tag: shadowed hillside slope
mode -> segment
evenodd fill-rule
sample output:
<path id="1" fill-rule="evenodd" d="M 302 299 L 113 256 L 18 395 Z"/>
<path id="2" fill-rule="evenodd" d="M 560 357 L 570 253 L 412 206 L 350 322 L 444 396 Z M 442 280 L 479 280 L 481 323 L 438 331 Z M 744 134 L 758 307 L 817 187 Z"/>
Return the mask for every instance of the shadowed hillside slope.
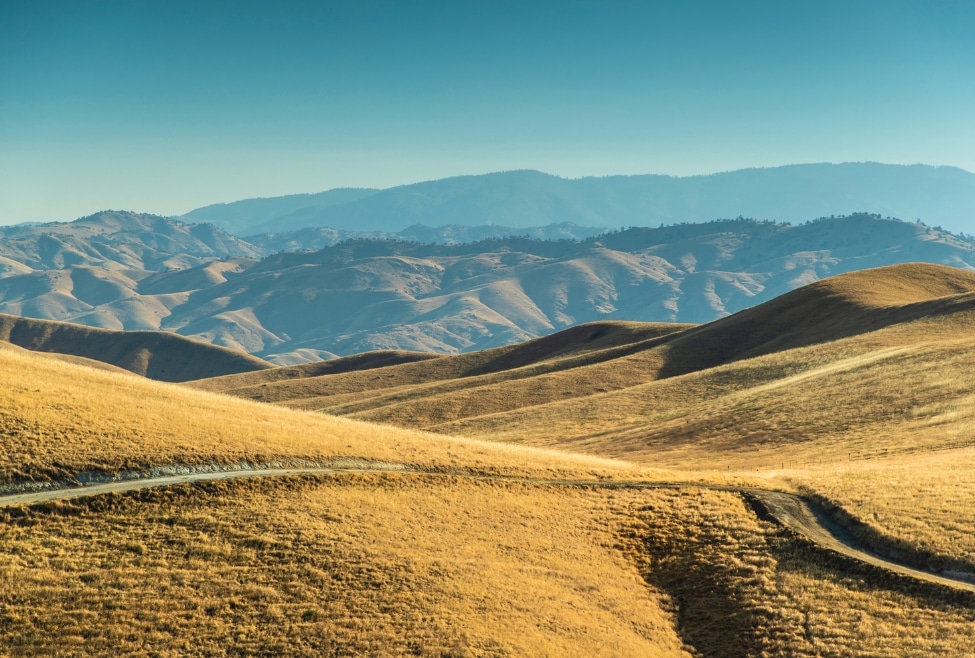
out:
<path id="1" fill-rule="evenodd" d="M 23 318 L 0 314 L 0 340 L 34 351 L 72 355 L 107 363 L 146 377 L 163 381 L 178 382 L 226 374 L 270 368 L 270 364 L 248 354 L 211 345 L 166 332 L 124 332 L 104 330 L 74 324 Z"/>
<path id="2" fill-rule="evenodd" d="M 603 322 L 581 325 L 552 335 L 510 346 L 459 355 L 443 356 L 374 368 L 377 359 L 386 353 L 367 353 L 330 362 L 213 378 L 189 383 L 193 387 L 267 401 L 292 403 L 300 399 L 302 408 L 314 408 L 326 398 L 332 404 L 338 399 L 361 399 L 383 394 L 395 394 L 406 390 L 426 392 L 474 388 L 489 382 L 504 382 L 562 370 L 582 364 L 603 363 L 662 341 L 669 335 L 688 329 L 690 325 L 642 323 Z M 329 366 L 332 362 L 338 366 L 336 373 Z M 362 361 L 368 367 L 355 367 Z"/>
<path id="3" fill-rule="evenodd" d="M 844 274 L 810 284 L 773 300 L 687 332 L 670 343 L 666 365 L 660 373 L 661 378 L 683 374 L 746 358 L 839 339 L 926 317 L 939 312 L 940 306 L 935 300 L 949 296 L 975 292 L 975 272 L 920 263 L 912 263 Z"/>

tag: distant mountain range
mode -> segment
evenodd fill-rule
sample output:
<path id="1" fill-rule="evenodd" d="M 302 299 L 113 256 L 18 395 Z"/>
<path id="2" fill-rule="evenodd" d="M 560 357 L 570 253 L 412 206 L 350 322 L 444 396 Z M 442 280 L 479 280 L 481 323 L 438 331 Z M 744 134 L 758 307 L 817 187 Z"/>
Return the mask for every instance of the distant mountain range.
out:
<path id="1" fill-rule="evenodd" d="M 735 171 L 701 176 L 678 177 L 651 175 L 566 179 L 534 171 L 516 171 L 450 178 L 385 189 L 335 189 L 323 193 L 247 200 L 199 208 L 180 218 L 188 222 L 210 222 L 238 236 L 288 232 L 310 227 L 323 227 L 343 231 L 396 233 L 414 225 L 506 226 L 516 229 L 566 223 L 590 227 L 611 228 L 708 221 L 718 218 L 748 217 L 796 223 L 812 218 L 868 211 L 959 231 L 975 232 L 973 220 L 975 205 L 975 174 L 954 167 L 908 166 L 873 163 L 809 164 Z"/>
<path id="2" fill-rule="evenodd" d="M 352 239 L 405 241 L 429 244 L 461 244 L 510 237 L 526 237 L 538 240 L 582 240 L 605 233 L 608 229 L 596 227 L 585 227 L 565 222 L 546 226 L 519 228 L 493 225 L 469 226 L 455 224 L 438 227 L 415 225 L 398 232 L 375 231 L 371 232 L 349 231 L 324 227 L 312 227 L 280 233 L 267 233 L 246 237 L 247 241 L 269 254 L 284 251 L 292 252 L 322 249 Z"/>
<path id="3" fill-rule="evenodd" d="M 864 214 L 823 219 L 794 226 L 746 219 L 611 231 L 579 242 L 506 237 L 465 244 L 427 244 L 373 238 L 351 240 L 314 251 L 276 254 L 260 259 L 267 249 L 228 234 L 213 225 L 187 225 L 172 219 L 121 212 L 105 212 L 76 222 L 1 228 L 0 233 L 0 312 L 112 329 L 165 330 L 258 355 L 276 363 L 296 363 L 376 349 L 458 352 L 503 345 L 595 320 L 633 320 L 699 323 L 719 318 L 832 274 L 915 260 L 975 270 L 975 243 L 937 228 Z"/>

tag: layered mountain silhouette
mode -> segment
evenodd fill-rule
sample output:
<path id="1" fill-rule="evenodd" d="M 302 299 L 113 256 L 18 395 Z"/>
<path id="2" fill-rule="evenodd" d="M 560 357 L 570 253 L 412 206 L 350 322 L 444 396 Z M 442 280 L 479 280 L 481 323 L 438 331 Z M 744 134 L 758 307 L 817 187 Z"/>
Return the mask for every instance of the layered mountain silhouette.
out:
<path id="1" fill-rule="evenodd" d="M 823 219 L 795 226 L 743 219 L 608 232 L 582 241 L 544 241 L 521 237 L 496 238 L 467 244 L 432 244 L 376 239 L 355 239 L 315 251 L 260 256 L 265 250 L 211 225 L 188 225 L 172 219 L 119 212 L 107 212 L 71 223 L 4 228 L 0 246 L 5 269 L 0 281 L 0 313 L 76 323 L 113 330 L 164 330 L 253 354 L 279 364 L 294 364 L 373 350 L 451 353 L 501 346 L 545 335 L 582 323 L 607 320 L 694 323 L 712 321 L 833 274 L 916 260 L 975 270 L 975 242 L 922 224 L 863 214 Z"/>
<path id="2" fill-rule="evenodd" d="M 418 224 L 396 232 L 380 231 L 351 231 L 321 227 L 310 227 L 293 231 L 260 234 L 246 237 L 247 241 L 269 253 L 318 250 L 352 239 L 391 240 L 432 244 L 461 244 L 510 237 L 526 237 L 538 240 L 582 240 L 608 232 L 606 228 L 581 226 L 568 222 L 543 226 L 520 228 L 494 225 L 470 226 L 455 224 L 433 227 Z"/>
<path id="3" fill-rule="evenodd" d="M 866 211 L 967 231 L 975 201 L 975 174 L 953 167 L 908 166 L 873 163 L 838 164 L 807 164 L 735 171 L 701 176 L 677 177 L 652 175 L 565 179 L 535 171 L 513 171 L 474 176 L 463 176 L 379 190 L 333 190 L 319 194 L 248 200 L 197 209 L 182 217 L 187 221 L 209 221 L 239 236 L 286 232 L 308 227 L 327 227 L 340 230 L 397 232 L 417 224 L 436 227 L 451 224 L 471 226 L 493 225 L 520 228 L 567 222 L 581 226 L 613 228 L 705 221 L 741 216 L 795 223 L 817 217 Z"/>

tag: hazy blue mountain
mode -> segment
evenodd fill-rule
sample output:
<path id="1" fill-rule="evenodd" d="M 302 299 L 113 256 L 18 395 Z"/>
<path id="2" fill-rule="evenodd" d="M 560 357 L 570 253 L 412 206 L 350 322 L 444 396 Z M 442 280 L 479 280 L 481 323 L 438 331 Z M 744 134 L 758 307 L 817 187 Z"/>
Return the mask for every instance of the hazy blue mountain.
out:
<path id="1" fill-rule="evenodd" d="M 173 307 L 186 303 L 189 290 L 212 285 L 253 264 L 262 253 L 258 248 L 209 224 L 187 224 L 165 217 L 121 211 L 105 211 L 71 222 L 0 227 L 0 308 L 7 313 L 40 319 L 63 320 L 109 329 L 158 329 Z M 145 286 L 161 274 L 183 273 L 180 286 L 167 288 Z"/>
<path id="2" fill-rule="evenodd" d="M 263 254 L 257 247 L 210 224 L 189 224 L 156 215 L 108 210 L 70 222 L 0 226 L 0 273 L 11 268 L 18 269 L 49 270 L 75 266 L 100 267 L 115 270 L 143 270 L 152 271 L 190 267 L 215 259 L 227 257 L 258 257 Z"/>
<path id="3" fill-rule="evenodd" d="M 319 208 L 361 200 L 379 191 L 367 188 L 337 188 L 314 194 L 298 194 L 276 197 L 247 199 L 235 202 L 215 204 L 193 210 L 179 218 L 183 221 L 195 223 L 211 223 L 229 232 L 240 235 L 264 232 L 260 227 L 272 222 L 277 218 L 302 209 Z"/>
<path id="4" fill-rule="evenodd" d="M 605 233 L 605 228 L 579 226 L 566 222 L 539 227 L 517 228 L 493 225 L 477 226 L 450 225 L 438 227 L 415 225 L 398 232 L 354 232 L 324 227 L 303 229 L 281 233 L 268 233 L 244 237 L 246 241 L 263 249 L 265 253 L 290 252 L 322 249 L 350 239 L 365 239 L 398 240 L 428 244 L 461 244 L 514 236 L 529 237 L 538 240 L 581 240 Z"/>
<path id="5" fill-rule="evenodd" d="M 286 232 L 309 227 L 326 227 L 343 231 L 397 233 L 415 225 L 436 226 L 473 226 L 496 225 L 521 229 L 569 222 L 581 226 L 613 228 L 705 221 L 742 216 L 788 222 L 866 211 L 939 225 L 953 231 L 975 232 L 975 174 L 951 167 L 886 165 L 875 163 L 849 163 L 841 164 L 809 164 L 735 171 L 702 176 L 678 177 L 652 175 L 565 179 L 534 171 L 513 171 L 424 182 L 376 191 L 358 191 L 362 198 L 348 198 L 336 192 L 330 203 L 308 202 L 302 197 L 283 197 L 280 211 L 275 208 L 276 198 L 242 202 L 240 219 L 234 219 L 236 204 L 222 205 L 219 219 L 212 212 L 192 211 L 185 219 L 206 218 L 241 235 Z M 260 201 L 261 214 L 243 214 L 243 210 Z M 251 228 L 247 233 L 234 228 L 243 224 Z"/>

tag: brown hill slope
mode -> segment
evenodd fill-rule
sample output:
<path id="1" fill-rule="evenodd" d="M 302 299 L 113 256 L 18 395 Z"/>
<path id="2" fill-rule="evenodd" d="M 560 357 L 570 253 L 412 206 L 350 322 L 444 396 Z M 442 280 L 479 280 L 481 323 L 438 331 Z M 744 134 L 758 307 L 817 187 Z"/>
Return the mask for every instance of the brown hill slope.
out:
<path id="1" fill-rule="evenodd" d="M 952 571 L 975 563 L 975 544 L 967 530 L 975 521 L 969 502 L 975 474 L 970 466 L 975 439 L 975 389 L 970 370 L 975 358 L 975 282 L 969 272 L 923 265 L 903 265 L 835 277 L 724 320 L 669 335 L 648 348 L 617 358 L 538 373 L 526 367 L 479 377 L 380 388 L 384 380 L 357 379 L 362 392 L 352 393 L 353 372 L 334 382 L 344 392 L 326 396 L 327 376 L 314 397 L 286 399 L 286 404 L 448 434 L 584 452 L 675 468 L 728 472 L 771 471 L 826 493 L 846 509 L 863 510 L 853 531 L 874 538 L 898 555 L 920 550 L 921 560 Z"/>
<path id="2" fill-rule="evenodd" d="M 192 382 L 191 386 L 266 401 L 289 403 L 305 408 L 314 408 L 349 400 L 359 400 L 386 394 L 396 394 L 405 390 L 426 395 L 441 393 L 445 390 L 464 390 L 492 383 L 532 377 L 585 364 L 602 363 L 642 349 L 647 345 L 658 343 L 667 336 L 688 329 L 686 324 L 601 322 L 582 325 L 551 335 L 516 345 L 392 366 L 298 379 L 280 380 L 277 370 Z M 311 364 L 297 367 L 298 372 L 316 372 L 324 367 Z"/>
<path id="3" fill-rule="evenodd" d="M 964 290 L 975 290 L 975 273 L 924 264 L 909 264 L 843 275 L 816 283 L 730 317 L 701 326 L 618 324 L 585 325 L 517 346 L 411 364 L 309 379 L 268 383 L 266 374 L 232 377 L 193 385 L 246 397 L 407 426 L 431 428 L 456 421 L 523 409 L 528 416 L 535 406 L 609 393 L 797 348 L 825 344 L 930 317 L 958 315 L 965 304 Z M 484 432 L 505 431 L 502 417 L 484 423 Z M 610 327 L 614 329 L 601 341 L 589 341 Z M 443 426 L 444 431 L 471 431 L 460 426 Z"/>
<path id="4" fill-rule="evenodd" d="M 178 382 L 225 374 L 271 368 L 269 364 L 251 355 L 204 343 L 166 332 L 128 332 L 112 331 L 67 323 L 23 318 L 0 314 L 0 340 L 34 351 L 58 353 L 91 359 L 113 365 L 146 377 L 163 381 Z"/>
<path id="5" fill-rule="evenodd" d="M 870 282 L 886 274 L 894 295 L 869 294 L 872 301 L 839 318 L 827 316 L 825 323 L 799 323 L 799 327 L 814 334 L 780 335 L 787 348 L 772 352 L 764 342 L 758 356 L 740 356 L 755 351 L 755 343 L 746 343 L 732 360 L 724 342 L 715 341 L 722 350 L 716 358 L 702 348 L 692 352 L 705 367 L 695 369 L 679 361 L 685 372 L 579 400 L 546 402 L 535 406 L 477 414 L 453 413 L 454 418 L 436 423 L 417 401 L 412 410 L 406 405 L 358 410 L 351 415 L 362 418 L 381 418 L 404 424 L 411 414 L 427 421 L 424 426 L 438 431 L 567 448 L 618 457 L 707 468 L 748 467 L 804 463 L 863 455 L 890 454 L 968 445 L 975 425 L 975 394 L 968 371 L 975 355 L 971 326 L 975 323 L 975 292 L 934 296 L 971 285 L 970 279 L 930 278 L 937 271 L 904 267 L 892 272 L 874 271 L 858 280 Z M 826 288 L 845 292 L 844 307 L 861 291 L 853 274 Z M 708 334 L 694 330 L 674 337 L 675 344 Z M 824 325 L 840 337 L 825 341 Z M 808 301 L 806 291 L 798 299 Z"/>
<path id="6" fill-rule="evenodd" d="M 2 509 L 0 541 L 0 645 L 17 654 L 144 652 L 148 637 L 154 650 L 165 654 L 278 653 L 293 655 L 604 655 L 609 656 L 856 655 L 876 643 L 899 656 L 962 655 L 971 646 L 972 608 L 969 598 L 841 559 L 761 519 L 741 495 L 688 484 L 658 489 L 608 489 L 545 484 L 545 478 L 587 479 L 688 477 L 596 458 L 440 436 L 309 414 L 53 361 L 33 353 L 0 350 L 0 484 L 38 486 L 91 472 L 298 461 L 399 465 L 403 471 L 202 483 Z M 533 478 L 520 481 L 455 477 L 449 472 L 522 474 Z M 441 474 L 410 473 L 411 465 Z"/>
<path id="7" fill-rule="evenodd" d="M 94 368 L 99 370 L 103 370 L 120 373 L 124 373 L 131 372 L 117 366 L 97 360 L 69 354 L 65 354 L 54 352 L 39 352 L 28 350 L 12 343 L 0 341 L 0 351 L 19 353 L 31 352 L 40 358 Z"/>
<path id="8" fill-rule="evenodd" d="M 192 383 L 193 386 L 206 390 L 221 392 L 255 386 L 260 386 L 283 380 L 302 379 L 353 372 L 357 372 L 444 357 L 436 354 L 393 350 L 376 350 L 346 357 L 342 357 L 330 360 L 275 368 L 247 373 L 241 373 L 204 379 Z"/>
<path id="9" fill-rule="evenodd" d="M 760 305 L 702 326 L 679 337 L 670 343 L 667 362 L 660 375 L 666 377 L 695 371 L 741 359 L 844 338 L 927 316 L 936 311 L 937 303 L 931 304 L 942 297 L 975 291 L 975 272 L 924 263 L 909 263 L 843 274 L 813 283 Z"/>
<path id="10" fill-rule="evenodd" d="M 616 455 L 661 457 L 661 440 L 676 450 L 697 441 L 696 455 L 707 453 L 707 435 L 726 437 L 726 446 L 756 446 L 767 433 L 754 428 L 761 413 L 736 421 L 742 390 L 768 396 L 776 389 L 780 407 L 787 409 L 787 392 L 800 398 L 805 386 L 823 385 L 818 376 L 835 382 L 839 371 L 858 373 L 864 368 L 892 368 L 891 377 L 906 377 L 902 364 L 883 350 L 901 348 L 913 351 L 909 362 L 924 363 L 929 358 L 935 373 L 952 349 L 931 352 L 925 345 L 935 336 L 965 354 L 967 334 L 975 292 L 975 273 L 918 263 L 842 275 L 813 284 L 765 304 L 697 328 L 653 329 L 657 337 L 641 334 L 636 324 L 616 333 L 618 343 L 584 352 L 587 325 L 518 347 L 305 380 L 234 385 L 234 377 L 192 384 L 245 397 L 404 426 L 545 445 L 571 444 L 578 449 Z M 792 438 L 826 436 L 828 424 L 782 411 L 773 424 L 793 426 Z M 566 354 L 533 362 L 514 358 L 545 345 L 561 345 Z M 858 439 L 876 419 L 864 413 L 858 432 L 836 443 L 836 450 Z M 866 409 L 874 407 L 861 397 L 872 395 L 869 388 L 847 393 Z M 750 428 L 751 439 L 742 443 L 742 433 L 732 428 Z M 727 460 L 739 459 L 726 449 Z"/>

